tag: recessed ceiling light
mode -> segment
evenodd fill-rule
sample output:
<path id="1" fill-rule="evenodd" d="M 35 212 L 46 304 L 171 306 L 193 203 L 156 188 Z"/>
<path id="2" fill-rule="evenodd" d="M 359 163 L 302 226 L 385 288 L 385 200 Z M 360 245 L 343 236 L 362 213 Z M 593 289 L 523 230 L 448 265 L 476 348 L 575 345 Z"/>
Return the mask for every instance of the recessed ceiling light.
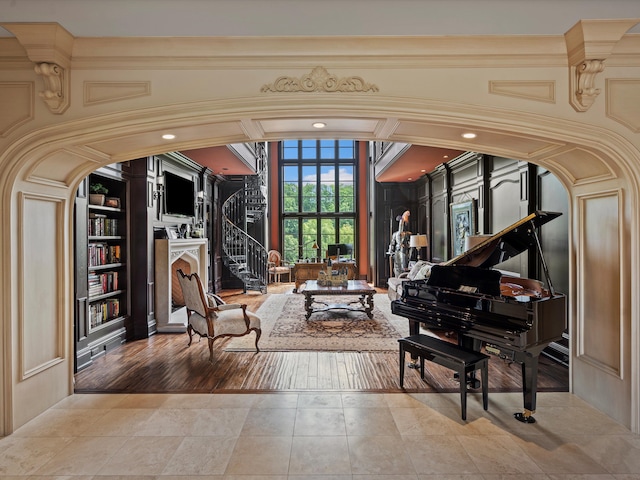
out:
<path id="1" fill-rule="evenodd" d="M 161 136 L 163 137 L 162 138 L 166 140 L 170 140 L 175 139 L 175 135 L 173 134 L 165 134 Z"/>
<path id="2" fill-rule="evenodd" d="M 408 177 L 407 180 L 412 180 L 412 177 Z"/>
<path id="3" fill-rule="evenodd" d="M 474 133 L 469 132 L 467 133 L 463 133 L 462 136 L 463 138 L 470 139 L 476 138 L 477 135 Z"/>
<path id="4" fill-rule="evenodd" d="M 426 169 L 421 169 L 421 171 L 420 169 L 421 173 L 425 173 L 426 171 Z"/>
<path id="5" fill-rule="evenodd" d="M 444 156 L 442 157 L 446 159 L 450 157 L 448 155 L 444 155 Z"/>
<path id="6" fill-rule="evenodd" d="M 311 125 L 315 128 L 320 129 L 321 129 L 326 127 L 326 123 L 322 122 L 316 122 Z"/>

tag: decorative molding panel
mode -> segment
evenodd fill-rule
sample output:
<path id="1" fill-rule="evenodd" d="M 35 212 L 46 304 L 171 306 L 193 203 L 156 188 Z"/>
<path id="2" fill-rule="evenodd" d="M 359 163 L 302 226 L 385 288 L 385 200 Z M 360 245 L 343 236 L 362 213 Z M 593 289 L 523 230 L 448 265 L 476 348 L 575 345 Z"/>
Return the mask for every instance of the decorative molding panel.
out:
<path id="1" fill-rule="evenodd" d="M 63 228 L 65 216 L 65 199 L 48 196 L 22 193 L 19 198 L 18 288 L 19 302 L 18 324 L 19 340 L 19 380 L 24 380 L 64 361 L 65 353 L 65 319 L 66 285 L 68 281 L 63 274 L 67 271 L 68 259 L 64 253 Z"/>
<path id="2" fill-rule="evenodd" d="M 544 102 L 551 103 L 555 103 L 555 81 L 504 81 L 498 80 L 496 81 L 489 81 L 489 93 L 493 94 Z"/>
<path id="3" fill-rule="evenodd" d="M 4 137 L 10 134 L 13 130 L 34 119 L 34 93 L 35 87 L 33 82 L 0 82 L 0 105 L 3 105 L 0 109 L 0 137 Z"/>
<path id="4" fill-rule="evenodd" d="M 32 164 L 24 176 L 31 182 L 54 186 L 58 188 L 65 188 L 71 185 L 78 179 L 79 173 L 88 160 L 89 161 L 96 164 L 96 169 L 99 164 L 107 162 L 109 158 L 87 147 L 81 146 L 75 146 L 68 148 L 55 150 L 45 155 L 36 163 Z"/>
<path id="5" fill-rule="evenodd" d="M 613 179 L 617 177 L 616 173 L 610 167 L 606 161 L 593 152 L 584 148 L 570 147 L 561 150 L 551 155 L 539 158 L 545 166 L 553 162 L 553 167 L 561 170 L 566 178 L 570 180 L 573 185 L 581 185 L 603 181 L 609 179 Z"/>
<path id="6" fill-rule="evenodd" d="M 336 75 L 330 74 L 324 67 L 318 66 L 313 69 L 310 73 L 298 78 L 283 76 L 279 77 L 271 84 L 266 84 L 261 88 L 261 92 L 367 92 L 379 92 L 377 85 L 366 83 L 361 77 L 355 76 L 338 78 Z"/>
<path id="7" fill-rule="evenodd" d="M 624 227 L 622 196 L 622 191 L 615 190 L 585 195 L 578 197 L 578 214 L 580 218 L 579 224 L 582 229 L 579 233 L 576 247 L 578 280 L 580 288 L 576 289 L 577 294 L 576 311 L 577 315 L 576 342 L 576 357 L 607 374 L 622 379 L 624 375 L 624 358 L 630 353 L 625 351 L 625 344 L 622 338 L 625 318 L 621 309 L 624 301 L 623 272 L 621 266 L 628 260 L 622 256 L 622 231 Z M 603 257 L 610 260 L 606 264 L 600 261 Z"/>
<path id="8" fill-rule="evenodd" d="M 625 126 L 635 133 L 640 133 L 640 79 L 606 79 L 606 115 L 613 120 Z"/>
<path id="9" fill-rule="evenodd" d="M 129 99 L 145 96 L 151 95 L 151 82 L 147 81 L 131 82 L 105 82 L 89 81 L 84 83 L 84 105 L 87 106 Z"/>

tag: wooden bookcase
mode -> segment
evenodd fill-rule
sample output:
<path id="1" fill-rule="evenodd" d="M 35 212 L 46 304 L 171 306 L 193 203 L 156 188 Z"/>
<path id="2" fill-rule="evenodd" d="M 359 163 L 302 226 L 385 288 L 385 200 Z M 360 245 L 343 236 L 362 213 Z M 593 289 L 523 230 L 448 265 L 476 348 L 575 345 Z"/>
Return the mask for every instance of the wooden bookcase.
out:
<path id="1" fill-rule="evenodd" d="M 94 359 L 104 354 L 110 349 L 126 341 L 130 306 L 129 275 L 129 248 L 128 237 L 129 225 L 128 204 L 129 192 L 128 181 L 122 172 L 122 164 L 101 169 L 87 177 L 79 189 L 76 199 L 76 220 L 75 224 L 76 256 L 76 313 L 75 329 L 76 351 L 75 366 L 77 371 L 91 364 Z M 97 204 L 90 199 L 91 185 L 101 184 L 108 189 L 104 204 Z"/>

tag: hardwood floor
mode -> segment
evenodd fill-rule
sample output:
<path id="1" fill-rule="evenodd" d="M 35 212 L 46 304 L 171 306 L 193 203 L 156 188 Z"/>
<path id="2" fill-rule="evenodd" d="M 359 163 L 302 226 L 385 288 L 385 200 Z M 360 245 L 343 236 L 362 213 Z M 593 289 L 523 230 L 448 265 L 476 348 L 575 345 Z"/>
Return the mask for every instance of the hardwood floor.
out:
<path id="1" fill-rule="evenodd" d="M 99 392 L 128 393 L 242 392 L 301 391 L 366 391 L 389 392 L 401 391 L 398 382 L 399 358 L 396 352 L 223 352 L 224 340 L 214 344 L 214 364 L 208 363 L 208 350 L 206 341 L 195 342 L 187 348 L 188 335 L 184 334 L 158 334 L 146 339 L 127 343 L 112 350 L 75 376 L 75 389 L 77 393 Z M 429 363 L 424 382 L 415 369 L 405 372 L 404 391 L 415 392 L 456 392 L 459 388 L 449 369 Z M 489 390 L 494 392 L 521 391 L 521 368 L 519 364 L 507 363 L 493 356 L 489 363 Z M 541 355 L 538 376 L 538 391 L 568 391 L 568 369 Z M 271 293 L 286 293 L 294 288 L 292 283 L 269 285 L 269 293 L 264 295 L 254 292 L 226 291 L 221 294 L 227 302 L 247 303 L 249 310 L 256 311 Z"/>

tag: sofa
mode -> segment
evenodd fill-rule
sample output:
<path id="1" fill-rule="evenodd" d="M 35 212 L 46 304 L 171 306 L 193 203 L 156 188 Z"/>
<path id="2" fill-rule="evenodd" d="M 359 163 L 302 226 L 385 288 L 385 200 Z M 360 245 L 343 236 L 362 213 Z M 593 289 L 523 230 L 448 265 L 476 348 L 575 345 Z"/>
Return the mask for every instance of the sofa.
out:
<path id="1" fill-rule="evenodd" d="M 426 261 L 417 261 L 408 272 L 403 272 L 398 276 L 391 277 L 387 279 L 388 289 L 388 296 L 391 301 L 399 299 L 402 294 L 402 285 L 405 281 L 412 280 L 420 280 L 429 278 L 431 267 L 434 264 Z"/>

